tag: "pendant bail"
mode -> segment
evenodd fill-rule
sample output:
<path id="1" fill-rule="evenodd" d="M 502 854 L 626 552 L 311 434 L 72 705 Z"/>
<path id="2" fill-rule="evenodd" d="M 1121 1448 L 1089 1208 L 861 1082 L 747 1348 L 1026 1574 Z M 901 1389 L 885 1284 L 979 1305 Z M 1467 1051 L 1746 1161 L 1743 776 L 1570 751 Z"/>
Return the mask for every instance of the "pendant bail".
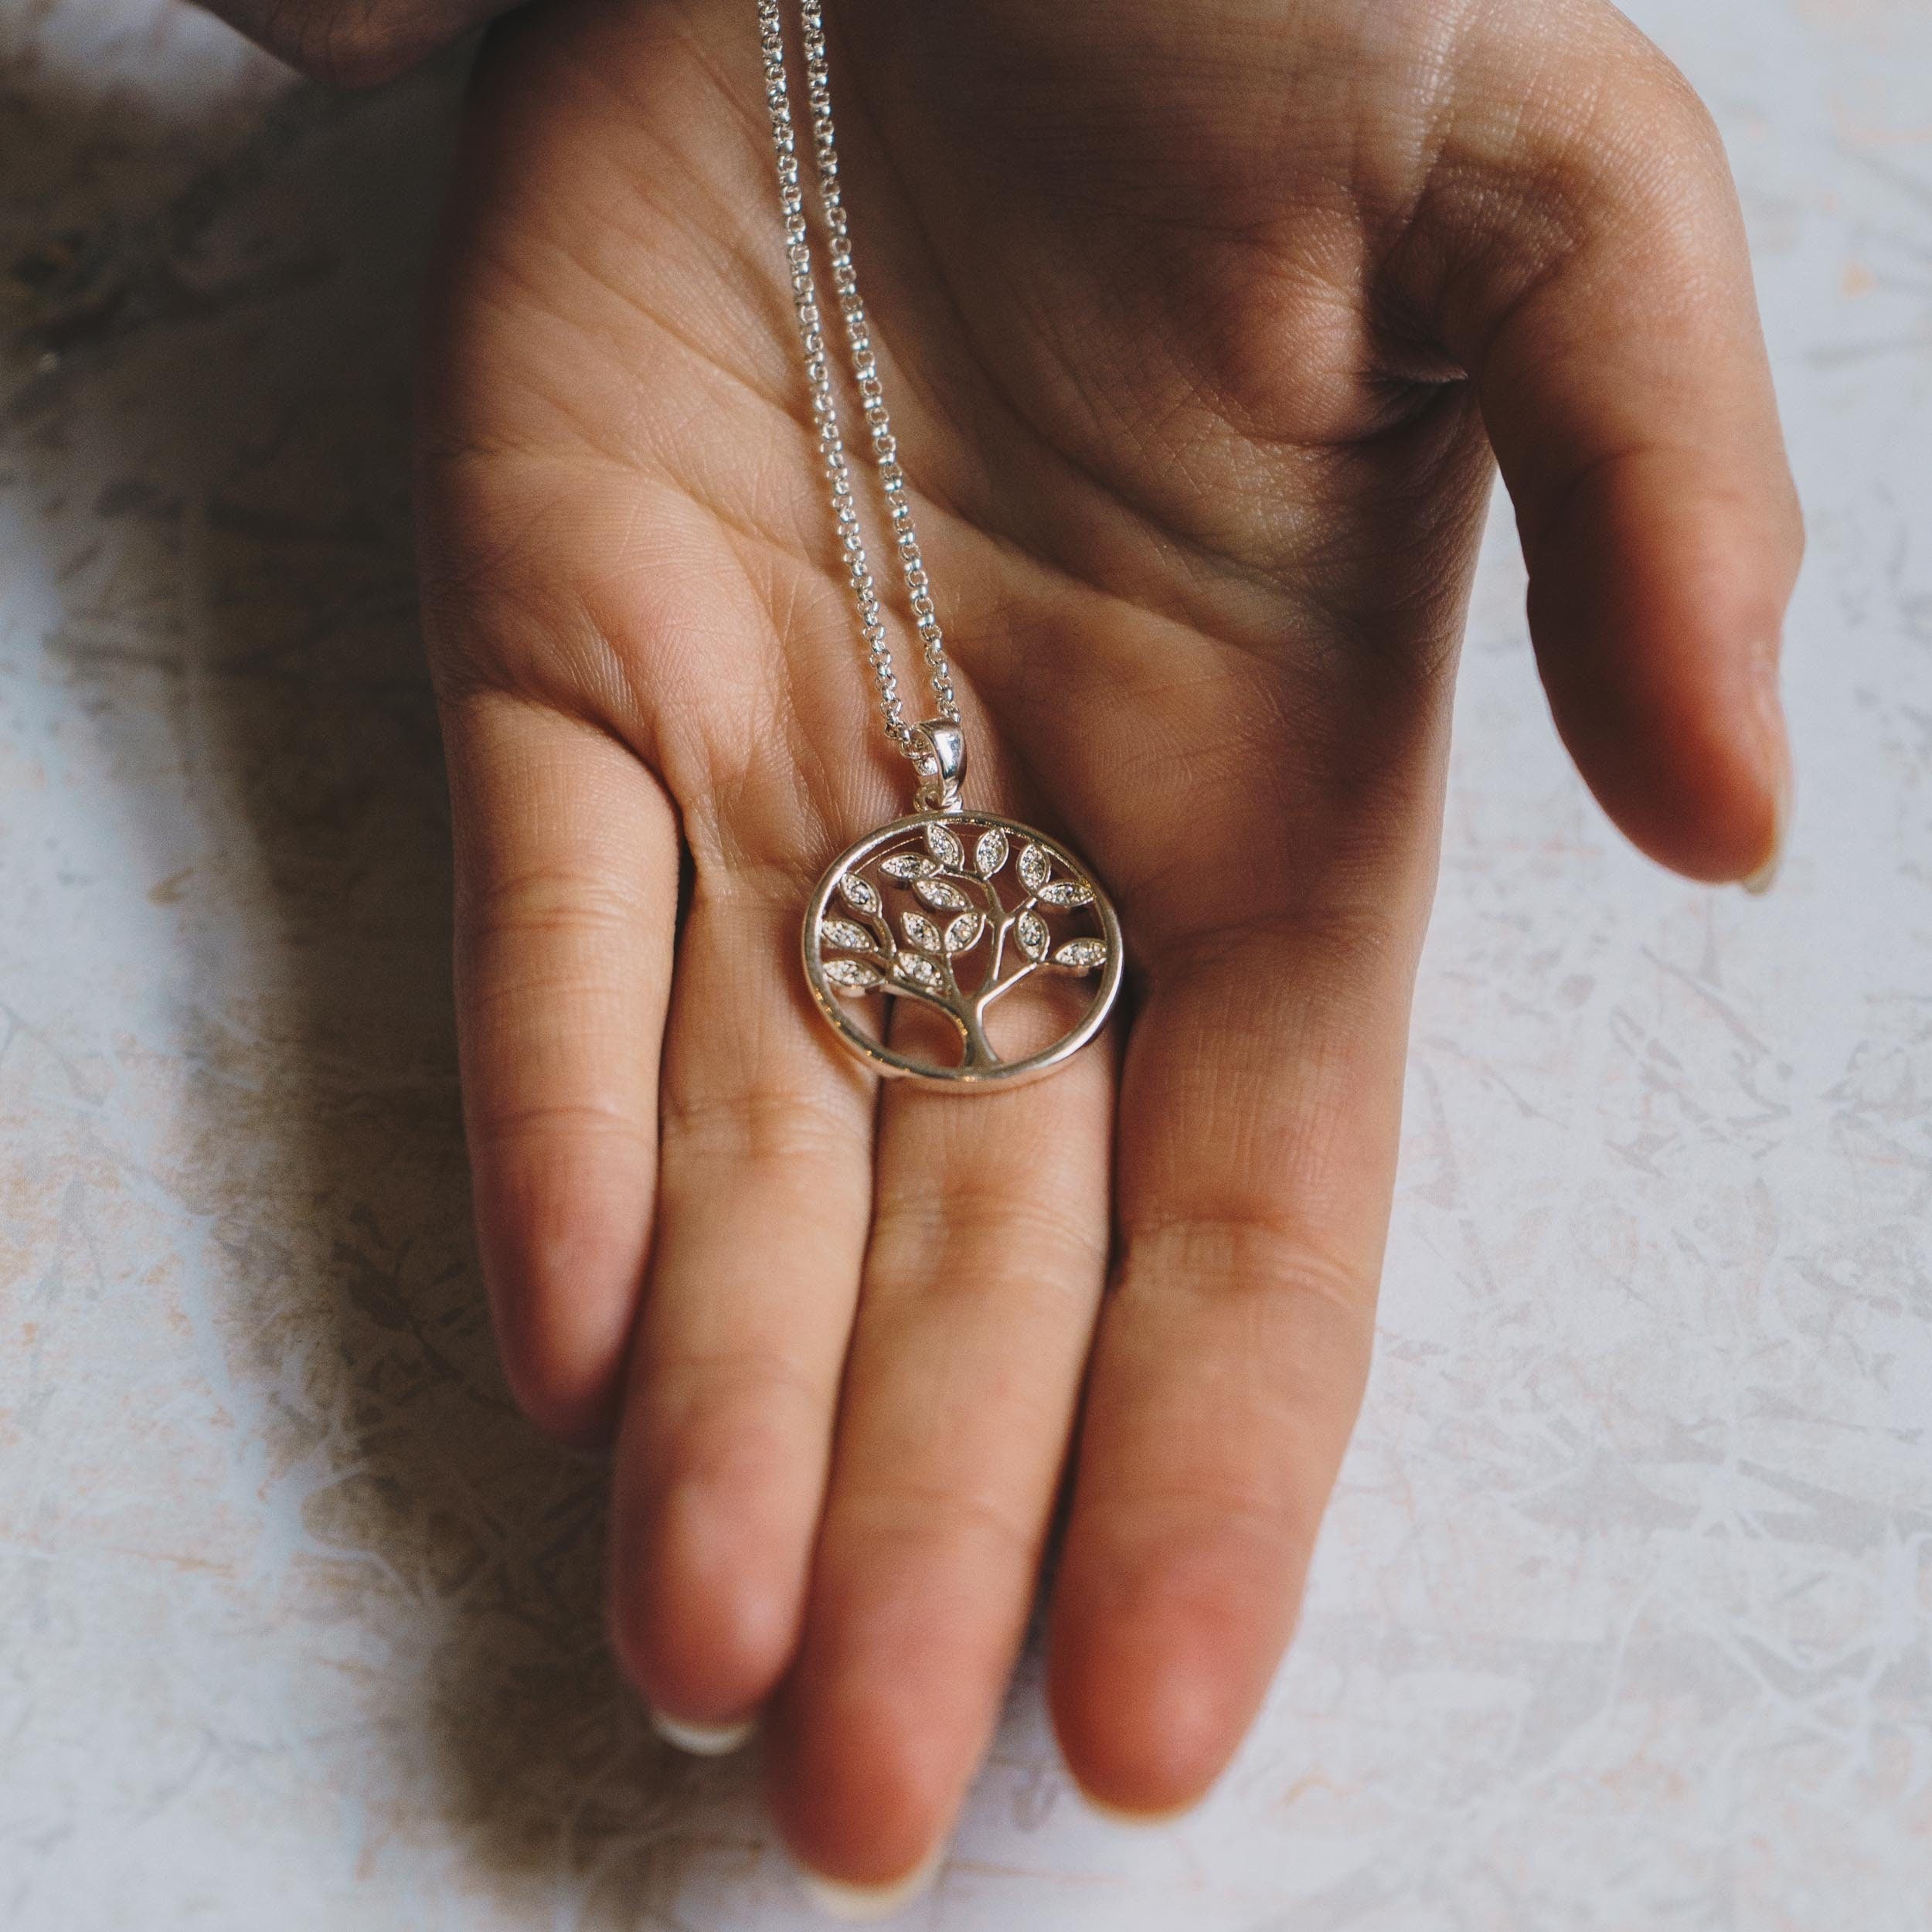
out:
<path id="1" fill-rule="evenodd" d="M 920 809 L 924 811 L 951 813 L 961 810 L 961 791 L 966 767 L 966 748 L 963 732 L 957 723 L 943 718 L 922 721 L 913 728 L 924 748 L 915 761 L 922 777 L 916 799 Z"/>

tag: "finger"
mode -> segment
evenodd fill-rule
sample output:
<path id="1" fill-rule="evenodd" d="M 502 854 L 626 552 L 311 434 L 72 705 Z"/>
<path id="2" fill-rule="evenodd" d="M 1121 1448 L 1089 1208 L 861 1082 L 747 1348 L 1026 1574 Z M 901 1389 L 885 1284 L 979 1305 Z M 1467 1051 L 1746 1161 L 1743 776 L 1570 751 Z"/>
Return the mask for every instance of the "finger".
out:
<path id="1" fill-rule="evenodd" d="M 1790 764 L 1776 681 L 1781 629 L 1801 549 L 1801 523 L 1783 446 L 1737 201 L 1716 132 L 1681 77 L 1607 8 L 1595 29 L 1555 46 L 1548 110 L 1527 111 L 1521 49 L 1496 70 L 1509 76 L 1509 98 L 1464 104 L 1464 144 L 1480 145 L 1485 125 L 1525 121 L 1506 180 L 1466 160 L 1441 168 L 1422 224 L 1448 264 L 1439 299 L 1451 352 L 1477 376 L 1485 421 L 1517 511 L 1530 573 L 1530 615 L 1539 663 L 1560 730 L 1600 801 L 1641 849 L 1689 876 L 1714 881 L 1759 876 L 1776 860 L 1787 801 Z"/>
<path id="2" fill-rule="evenodd" d="M 793 1655 L 830 1454 L 832 1423 L 870 1213 L 873 1081 L 825 1036 L 808 1006 L 798 963 L 797 900 L 709 884 L 702 872 L 684 934 L 666 1053 L 658 1227 L 614 1471 L 610 1590 L 614 1647 L 668 1736 L 699 1748 L 726 1748 L 741 1735 Z"/>
<path id="3" fill-rule="evenodd" d="M 369 87 L 393 79 L 463 33 L 515 5 L 519 0 L 202 0 L 209 12 L 305 75 L 342 87 Z"/>
<path id="4" fill-rule="evenodd" d="M 875 1893 L 922 1870 L 937 1852 L 989 1741 L 1029 1613 L 1106 1266 L 1111 1053 L 1097 1045 L 1046 1083 L 971 1098 L 888 1087 L 882 1106 L 874 1226 L 841 1413 L 835 1471 L 817 1550 L 802 1648 L 775 1714 L 770 1772 L 775 1809 L 793 1849 L 809 1870 Z"/>
<path id="5" fill-rule="evenodd" d="M 457 878 L 457 983 L 464 1102 L 481 1253 L 506 1373 L 519 1403 L 543 1427 L 570 1440 L 588 1440 L 607 1425 L 649 1243 L 656 1144 L 658 1062 L 669 985 L 677 885 L 678 834 L 672 807 L 656 781 L 628 750 L 597 729 L 515 698 L 488 692 L 446 702 L 444 728 L 453 804 Z"/>
<path id="6" fill-rule="evenodd" d="M 1165 1815 L 1198 1799 L 1246 1733 L 1289 1635 L 1319 1520 L 1361 1399 L 1397 1133 L 1408 995 L 1427 887 L 1427 862 L 1419 857 L 1400 875 L 1372 882 L 1374 913 L 1319 908 L 1168 951 L 1155 961 L 1123 1071 L 1120 1116 L 1117 1277 L 1101 1319 L 1078 1451 L 1078 1475 L 1049 1627 L 1049 1696 L 1059 1736 L 1076 1780 L 1100 1804 L 1136 1815 Z"/>

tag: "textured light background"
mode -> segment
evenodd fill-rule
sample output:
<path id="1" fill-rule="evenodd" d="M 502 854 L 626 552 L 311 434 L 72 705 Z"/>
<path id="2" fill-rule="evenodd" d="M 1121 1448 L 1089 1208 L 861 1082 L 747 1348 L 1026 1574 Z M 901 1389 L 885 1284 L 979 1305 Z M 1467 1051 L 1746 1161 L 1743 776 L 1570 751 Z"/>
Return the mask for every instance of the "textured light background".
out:
<path id="1" fill-rule="evenodd" d="M 519 1425 L 492 1369 L 468 1246 L 445 973 L 445 811 L 411 611 L 404 456 L 410 303 L 448 143 L 453 72 L 353 100 L 293 83 L 209 22 L 147 0 L 19 0 L 0 20 L 0 1924 L 11 1932 L 662 1927 L 769 1932 L 808 1923 L 743 1767 L 682 1761 L 644 1736 L 600 1654 L 597 1474 Z M 1676 883 L 1621 849 L 1564 765 L 1529 665 L 1513 543 L 1499 525 L 1476 598 L 1442 895 L 1420 988 L 1402 1182 L 1372 1390 L 1321 1553 L 1304 1634 L 1250 1750 L 1197 1817 L 1151 1834 L 1105 1825 L 1073 1800 L 1024 1682 L 938 1889 L 907 1919 L 921 1927 L 1387 1932 L 1924 1931 L 1932 1903 L 1932 13 L 1921 0 L 1650 0 L 1638 15 L 1708 92 L 1740 172 L 1814 545 L 1791 634 L 1801 808 L 1786 881 L 1764 903 Z"/>

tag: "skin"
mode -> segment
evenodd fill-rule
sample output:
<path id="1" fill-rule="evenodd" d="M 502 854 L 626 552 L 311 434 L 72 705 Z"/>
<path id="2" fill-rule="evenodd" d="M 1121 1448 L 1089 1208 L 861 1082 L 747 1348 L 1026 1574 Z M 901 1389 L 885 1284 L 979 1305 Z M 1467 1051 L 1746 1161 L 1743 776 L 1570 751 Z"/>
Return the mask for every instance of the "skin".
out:
<path id="1" fill-rule="evenodd" d="M 1606 811 L 1652 857 L 1699 880 L 1743 879 L 1774 860 L 1790 787 L 1775 658 L 1801 544 L 1730 178 L 1709 120 L 1677 73 L 1620 15 L 1588 0 L 843 1 L 832 56 L 859 262 L 973 746 L 968 802 L 1062 832 L 1114 894 L 1132 961 L 1129 1022 L 1046 1084 L 970 1100 L 879 1085 L 842 1055 L 810 1009 L 796 960 L 799 910 L 831 856 L 909 801 L 908 772 L 879 733 L 832 539 L 787 303 L 750 0 L 556 0 L 494 30 L 477 75 L 427 335 L 420 448 L 424 607 L 456 804 L 464 1070 L 483 1255 L 509 1379 L 532 1417 L 572 1441 L 616 1434 L 610 1621 L 624 1666 L 658 1713 L 702 1726 L 762 1717 L 774 1812 L 809 1869 L 861 1887 L 900 1880 L 940 1845 L 990 1737 L 1063 1502 L 1048 1641 L 1052 1713 L 1073 1776 L 1107 1807 L 1158 1816 L 1197 1801 L 1240 1742 L 1290 1638 L 1318 1526 L 1363 1390 L 1392 1180 L 1411 984 L 1434 879 L 1454 665 L 1493 461 L 1499 458 L 1529 559 L 1531 628 L 1556 725 Z"/>

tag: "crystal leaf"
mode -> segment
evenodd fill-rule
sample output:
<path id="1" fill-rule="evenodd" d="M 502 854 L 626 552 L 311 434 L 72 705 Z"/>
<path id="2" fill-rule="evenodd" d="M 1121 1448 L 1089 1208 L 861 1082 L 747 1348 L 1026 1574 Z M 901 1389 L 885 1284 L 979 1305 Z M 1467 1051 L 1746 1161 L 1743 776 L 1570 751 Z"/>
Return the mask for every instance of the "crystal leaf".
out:
<path id="1" fill-rule="evenodd" d="M 902 979 L 930 991 L 938 992 L 943 985 L 943 978 L 939 968 L 931 958 L 922 954 L 912 952 L 901 952 L 895 962 L 895 971 Z"/>
<path id="2" fill-rule="evenodd" d="M 944 911 L 962 911 L 969 908 L 971 902 L 959 887 L 942 878 L 921 878 L 915 883 L 914 889 L 917 895 L 927 906 Z"/>
<path id="3" fill-rule="evenodd" d="M 1080 938 L 1064 943 L 1053 955 L 1055 964 L 1076 972 L 1087 972 L 1105 964 L 1108 956 L 1106 942 L 1097 938 Z"/>
<path id="4" fill-rule="evenodd" d="M 876 889 L 866 880 L 856 874 L 847 874 L 839 881 L 839 891 L 850 905 L 862 913 L 876 915 L 881 910 L 881 902 Z"/>
<path id="5" fill-rule="evenodd" d="M 903 916 L 901 923 L 906 938 L 912 945 L 926 953 L 938 953 L 942 948 L 941 934 L 936 923 L 921 913 L 909 911 Z"/>
<path id="6" fill-rule="evenodd" d="M 991 877 L 998 872 L 1006 862 L 1009 848 L 1006 834 L 998 828 L 992 828 L 983 832 L 977 842 L 974 855 L 974 869 L 983 877 Z"/>
<path id="7" fill-rule="evenodd" d="M 1015 935 L 1021 951 L 1029 959 L 1037 961 L 1046 958 L 1050 941 L 1050 934 L 1045 920 L 1036 912 L 1028 910 L 1022 913 L 1016 923 Z"/>
<path id="8" fill-rule="evenodd" d="M 886 874 L 903 883 L 934 876 L 940 868 L 934 859 L 923 853 L 900 853 L 881 862 L 880 870 Z"/>
<path id="9" fill-rule="evenodd" d="M 1030 893 L 1038 893 L 1048 882 L 1051 873 L 1051 862 L 1048 854 L 1038 845 L 1029 844 L 1022 849 L 1018 862 L 1018 869 L 1022 881 Z"/>
<path id="10" fill-rule="evenodd" d="M 820 932 L 821 946 L 865 952 L 873 949 L 873 937 L 865 928 L 850 920 L 838 917 L 827 917 L 821 923 Z"/>
<path id="11" fill-rule="evenodd" d="M 1068 879 L 1048 884 L 1039 889 L 1038 895 L 1043 903 L 1059 908 L 1073 908 L 1091 903 L 1094 896 L 1093 889 L 1083 881 Z"/>
<path id="12" fill-rule="evenodd" d="M 962 913 L 949 923 L 944 931 L 944 949 L 949 955 L 965 951 L 975 945 L 979 939 L 984 923 L 983 916 L 976 911 L 968 911 Z"/>
<path id="13" fill-rule="evenodd" d="M 836 959 L 826 963 L 823 970 L 827 980 L 842 991 L 856 993 L 872 990 L 882 984 L 882 976 L 876 968 L 864 961 L 851 959 Z"/>
<path id="14" fill-rule="evenodd" d="M 926 827 L 926 842 L 932 856 L 943 866 L 954 869 L 962 867 L 965 860 L 963 848 L 957 835 L 947 826 L 934 821 Z"/>

